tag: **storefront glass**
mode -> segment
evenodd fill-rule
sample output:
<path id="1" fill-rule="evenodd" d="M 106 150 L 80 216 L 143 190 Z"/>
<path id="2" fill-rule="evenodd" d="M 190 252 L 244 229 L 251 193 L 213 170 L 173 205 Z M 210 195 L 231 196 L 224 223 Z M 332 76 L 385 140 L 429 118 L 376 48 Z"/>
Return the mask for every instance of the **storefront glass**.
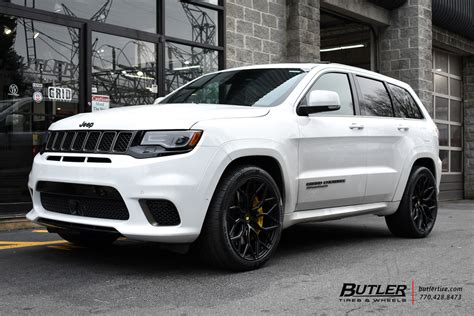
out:
<path id="1" fill-rule="evenodd" d="M 62 118 L 78 113 L 79 83 L 79 66 L 78 47 L 74 41 L 74 37 L 79 35 L 79 30 L 62 26 L 21 18 L 5 15 L 0 15 L 0 217 L 7 212 L 2 210 L 2 205 L 14 202 L 18 204 L 29 202 L 29 195 L 27 187 L 27 180 L 33 158 L 39 149 L 46 131 L 51 123 Z M 16 210 L 22 207 L 17 205 Z"/>
<path id="2" fill-rule="evenodd" d="M 105 99 L 95 95 L 104 96 L 109 102 L 108 107 L 112 107 L 144 104 L 151 104 L 157 96 L 157 66 L 156 57 L 157 57 L 155 44 L 133 39 L 92 32 L 92 111 L 96 110 L 95 105 L 95 99 Z"/>
<path id="3" fill-rule="evenodd" d="M 96 0 L 92 1 L 86 0 L 63 0 L 61 1 L 51 0 L 29 1 L 19 0 L 11 0 L 12 4 L 25 5 L 29 7 L 48 11 L 73 17 L 77 17 L 98 22 L 122 26 L 149 32 L 156 32 L 156 0 Z"/>

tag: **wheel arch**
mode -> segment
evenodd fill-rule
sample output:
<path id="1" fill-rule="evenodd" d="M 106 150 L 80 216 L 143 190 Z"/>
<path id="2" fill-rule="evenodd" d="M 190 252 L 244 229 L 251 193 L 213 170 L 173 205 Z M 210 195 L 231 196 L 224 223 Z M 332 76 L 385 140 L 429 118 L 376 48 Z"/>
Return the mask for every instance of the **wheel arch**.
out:
<path id="1" fill-rule="evenodd" d="M 394 196 L 393 201 L 400 201 L 402 197 L 408 182 L 411 173 L 415 167 L 422 166 L 428 168 L 432 173 L 436 180 L 437 186 L 438 186 L 437 190 L 439 191 L 439 187 L 441 170 L 440 161 L 438 157 L 430 153 L 425 154 L 421 154 L 421 153 L 414 157 L 411 163 L 407 167 L 402 174 Z"/>
<path id="2" fill-rule="evenodd" d="M 226 167 L 222 173 L 221 178 L 227 174 L 231 170 L 236 167 L 244 165 L 252 165 L 260 168 L 266 171 L 273 178 L 277 185 L 280 191 L 284 204 L 286 199 L 285 185 L 283 171 L 282 167 L 280 163 L 275 157 L 267 155 L 250 155 L 246 156 L 242 156 L 232 160 Z"/>

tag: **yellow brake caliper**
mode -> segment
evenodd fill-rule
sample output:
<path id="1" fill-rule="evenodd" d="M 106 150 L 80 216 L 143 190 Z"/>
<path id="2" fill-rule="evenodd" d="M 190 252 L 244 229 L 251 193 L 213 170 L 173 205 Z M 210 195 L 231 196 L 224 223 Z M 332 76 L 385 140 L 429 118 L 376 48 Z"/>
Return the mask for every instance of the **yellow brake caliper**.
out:
<path id="1" fill-rule="evenodd" d="M 257 223 L 262 229 L 263 226 L 263 216 L 258 216 Z M 252 207 L 256 207 L 260 202 L 257 196 L 255 196 L 255 198 L 252 204 L 253 204 Z M 259 214 L 263 214 L 263 208 L 261 205 L 261 207 L 257 209 L 257 210 Z"/>

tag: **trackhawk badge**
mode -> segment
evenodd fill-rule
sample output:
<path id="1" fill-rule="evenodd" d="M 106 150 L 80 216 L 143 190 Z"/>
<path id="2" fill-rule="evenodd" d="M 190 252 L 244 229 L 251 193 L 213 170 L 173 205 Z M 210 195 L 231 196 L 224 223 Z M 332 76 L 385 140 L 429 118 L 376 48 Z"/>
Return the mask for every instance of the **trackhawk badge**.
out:
<path id="1" fill-rule="evenodd" d="M 89 128 L 93 127 L 94 123 L 92 122 L 85 122 L 85 121 L 78 126 L 80 127 L 85 127 Z"/>

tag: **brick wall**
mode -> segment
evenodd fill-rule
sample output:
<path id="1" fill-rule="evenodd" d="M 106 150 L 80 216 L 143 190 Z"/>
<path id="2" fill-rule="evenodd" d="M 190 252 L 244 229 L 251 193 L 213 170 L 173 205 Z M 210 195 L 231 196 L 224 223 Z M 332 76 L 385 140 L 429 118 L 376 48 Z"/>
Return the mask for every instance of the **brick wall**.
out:
<path id="1" fill-rule="evenodd" d="M 463 76 L 464 84 L 464 180 L 465 198 L 470 199 L 474 199 L 474 56 L 473 55 L 464 58 Z"/>
<path id="2" fill-rule="evenodd" d="M 433 81 L 431 69 L 432 69 L 432 35 L 431 0 L 408 0 L 403 6 L 390 12 L 390 26 L 381 30 L 380 37 L 380 72 L 391 77 L 401 80 L 411 85 L 429 111 L 432 112 L 432 93 Z"/>
<path id="3" fill-rule="evenodd" d="M 283 62 L 285 60 L 286 44 L 286 0 L 226 0 L 226 52 L 227 58 L 226 63 L 228 68 L 246 65 Z"/>

